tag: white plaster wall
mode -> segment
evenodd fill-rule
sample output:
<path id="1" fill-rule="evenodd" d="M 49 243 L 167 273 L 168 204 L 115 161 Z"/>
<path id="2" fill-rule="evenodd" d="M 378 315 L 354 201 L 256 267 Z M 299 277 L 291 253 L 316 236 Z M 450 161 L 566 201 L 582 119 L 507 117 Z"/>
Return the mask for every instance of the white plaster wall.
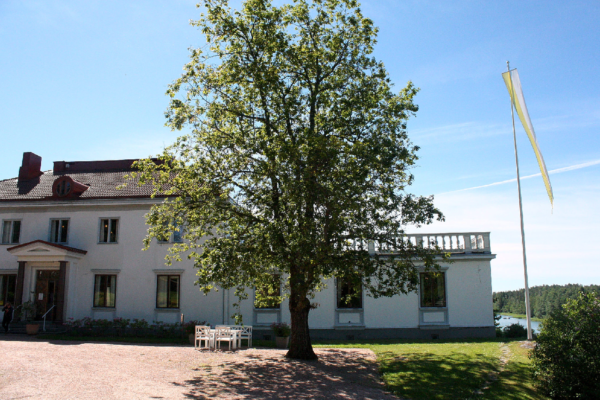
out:
<path id="1" fill-rule="evenodd" d="M 236 321 L 231 317 L 236 313 L 241 313 L 243 317 L 242 321 L 244 325 L 253 325 L 253 313 L 254 307 L 253 303 L 254 299 L 254 292 L 252 288 L 247 288 L 246 290 L 248 297 L 247 299 L 240 301 L 235 294 L 235 289 L 230 289 L 226 291 L 226 301 L 228 305 L 225 314 L 226 324 L 233 325 Z M 234 305 L 239 303 L 239 307 Z"/>
<path id="2" fill-rule="evenodd" d="M 365 325 L 370 328 L 374 327 L 381 328 L 414 328 L 418 326 L 419 322 L 419 312 L 418 295 L 414 292 L 406 295 L 390 297 L 382 297 L 375 299 L 369 296 L 365 296 L 363 300 Z"/>
<path id="3" fill-rule="evenodd" d="M 144 215 L 151 205 L 98 204 L 91 206 L 55 206 L 23 208 L 16 210 L 0 206 L 0 219 L 22 219 L 21 244 L 39 239 L 48 240 L 50 218 L 70 218 L 68 246 L 88 251 L 87 255 L 75 264 L 68 265 L 66 317 L 81 318 L 87 316 L 97 318 L 143 318 L 150 322 L 156 320 L 178 322 L 182 312 L 186 320 L 204 320 L 211 324 L 234 323 L 229 317 L 236 311 L 232 305 L 237 302 L 232 289 L 223 295 L 223 291 L 212 292 L 205 297 L 194 284 L 196 277 L 192 262 L 187 259 L 168 268 L 164 263 L 169 245 L 154 242 L 148 251 L 141 251 L 146 231 Z M 449 323 L 451 327 L 468 327 L 493 326 L 492 305 L 491 272 L 489 260 L 459 260 L 448 266 L 447 275 L 447 299 Z M 369 328 L 416 328 L 419 324 L 419 297 L 415 292 L 408 295 L 374 299 L 365 295 L 363 301 L 365 326 Z M 163 269 L 185 270 L 181 275 L 180 310 L 176 312 L 157 311 L 155 307 L 156 295 L 156 269 Z M 117 279 L 116 310 L 104 312 L 92 309 L 93 299 L 94 269 L 120 269 Z M 335 325 L 335 284 L 333 280 L 329 280 L 325 289 L 317 294 L 311 302 L 319 303 L 319 307 L 309 312 L 309 327 L 316 329 L 332 329 Z M 99 218 L 119 218 L 118 244 L 98 244 Z M 5 250 L 12 245 L 0 245 L 0 270 L 17 270 L 17 259 Z M 249 299 L 242 302 L 241 309 L 245 324 L 252 324 L 254 311 L 253 302 L 253 290 L 248 289 Z M 32 268 L 26 268 L 24 292 L 33 289 Z M 281 322 L 290 322 L 288 300 L 281 305 Z"/>
<path id="4" fill-rule="evenodd" d="M 489 260 L 461 260 L 451 265 L 447 272 L 448 308 L 448 314 L 449 322 L 451 327 L 488 327 L 494 325 L 493 316 L 493 305 L 491 281 L 491 269 Z"/>
<path id="5" fill-rule="evenodd" d="M 335 299 L 335 282 L 333 278 L 326 281 L 326 287 L 323 291 L 316 293 L 315 298 L 310 301 L 320 305 L 315 309 L 309 311 L 309 327 L 312 329 L 329 329 L 335 327 L 335 306 L 336 308 Z"/>
<path id="6" fill-rule="evenodd" d="M 22 220 L 20 244 L 36 240 L 48 240 L 50 218 L 69 218 L 69 233 L 67 246 L 78 248 L 89 252 L 75 265 L 69 265 L 67 273 L 67 294 L 66 315 L 76 319 L 84 317 L 103 318 L 143 318 L 150 322 L 156 320 L 168 322 L 178 322 L 182 312 L 186 320 L 197 319 L 220 323 L 222 318 L 222 300 L 221 293 L 214 293 L 204 296 L 194 284 L 195 278 L 195 270 L 191 261 L 186 260 L 169 267 L 165 266 L 165 257 L 169 245 L 154 242 L 148 251 L 141 251 L 143 245 L 142 241 L 146 234 L 145 215 L 151 205 L 97 205 L 69 207 L 55 206 L 25 208 L 15 211 L 0 208 L 0 219 L 18 219 Z M 180 306 L 179 312 L 155 310 L 157 274 L 154 269 L 172 269 L 181 271 Z M 117 276 L 116 306 L 114 310 L 93 310 L 93 289 L 95 269 L 121 270 Z M 99 222 L 101 218 L 119 218 L 118 244 L 98 244 Z M 12 245 L 0 245 L 0 269 L 18 269 L 17 258 L 5 250 Z M 31 264 L 26 269 L 24 288 L 25 296 L 34 286 Z"/>

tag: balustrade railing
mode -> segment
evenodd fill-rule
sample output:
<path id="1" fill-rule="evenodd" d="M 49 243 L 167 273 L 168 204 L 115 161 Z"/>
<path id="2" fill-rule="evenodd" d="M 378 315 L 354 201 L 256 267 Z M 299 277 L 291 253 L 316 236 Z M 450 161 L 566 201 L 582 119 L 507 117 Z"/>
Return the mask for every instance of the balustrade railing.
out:
<path id="1" fill-rule="evenodd" d="M 400 241 L 409 242 L 414 246 L 425 248 L 431 248 L 438 247 L 445 252 L 456 253 L 490 253 L 491 251 L 489 238 L 490 232 L 466 232 L 464 233 L 439 233 L 407 234 L 395 237 L 395 243 L 381 243 L 377 241 L 355 240 L 351 242 L 350 247 L 357 249 L 368 249 L 370 253 L 390 254 L 402 244 Z"/>

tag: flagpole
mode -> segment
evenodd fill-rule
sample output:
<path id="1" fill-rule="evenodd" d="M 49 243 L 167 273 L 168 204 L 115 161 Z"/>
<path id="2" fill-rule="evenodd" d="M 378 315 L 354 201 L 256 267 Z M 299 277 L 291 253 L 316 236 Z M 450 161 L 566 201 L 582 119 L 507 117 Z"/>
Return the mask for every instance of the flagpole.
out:
<path id="1" fill-rule="evenodd" d="M 515 97 L 514 92 L 514 88 L 510 74 L 510 68 L 508 60 L 507 62 L 507 68 L 510 80 L 511 94 L 511 111 L 513 132 L 516 166 L 517 182 L 519 199 L 520 221 L 522 242 L 523 258 L 524 272 L 525 294 L 527 325 L 527 339 L 532 340 L 533 339 L 531 327 L 530 306 L 529 294 L 528 279 L 526 255 L 525 238 L 522 203 L 519 167 L 517 146 L 515 124 L 513 105 L 513 100 Z"/>

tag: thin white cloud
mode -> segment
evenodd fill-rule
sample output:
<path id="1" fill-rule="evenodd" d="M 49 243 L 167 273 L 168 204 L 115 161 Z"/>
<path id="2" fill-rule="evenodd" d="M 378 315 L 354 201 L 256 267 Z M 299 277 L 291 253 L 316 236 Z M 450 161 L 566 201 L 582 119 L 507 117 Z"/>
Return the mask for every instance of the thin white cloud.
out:
<path id="1" fill-rule="evenodd" d="M 416 142 L 430 142 L 441 143 L 451 141 L 479 140 L 484 137 L 488 137 L 504 135 L 512 135 L 512 130 L 510 120 L 505 123 L 492 123 L 476 121 L 471 121 L 419 129 L 412 129 L 410 132 L 411 138 Z M 600 112 L 597 108 L 593 107 L 583 112 L 560 115 L 554 115 L 549 117 L 535 118 L 535 126 L 536 132 L 546 132 L 563 131 L 567 129 L 571 130 L 575 128 L 587 128 L 600 126 Z M 523 129 L 518 124 L 517 130 Z"/>
<path id="2" fill-rule="evenodd" d="M 470 140 L 478 140 L 483 137 L 487 137 L 501 135 L 507 135 L 512 132 L 509 124 L 498 124 L 475 122 L 473 121 L 447 125 L 431 128 L 423 129 L 419 129 L 411 131 L 411 138 L 416 142 L 423 142 L 434 141 L 438 143 L 445 141 Z"/>
<path id="3" fill-rule="evenodd" d="M 600 195 L 600 187 L 579 174 L 555 175 L 557 183 L 555 190 L 556 197 L 561 199 L 559 207 L 555 207 L 553 214 L 549 213 L 546 193 L 541 190 L 531 192 L 523 200 L 523 210 L 525 222 L 527 258 L 530 285 L 579 283 L 588 285 L 600 283 L 600 273 L 593 255 L 600 240 L 600 232 L 596 228 L 600 223 L 600 214 L 596 212 L 596 200 Z M 468 192 L 458 192 L 436 196 L 435 205 L 445 213 L 446 220 L 414 230 L 410 233 L 467 232 L 491 232 L 491 250 L 497 257 L 491 262 L 493 291 L 514 290 L 523 287 L 523 265 L 518 202 L 513 191 L 497 190 L 480 190 Z M 560 172 L 577 166 L 562 167 Z"/>
<path id="4" fill-rule="evenodd" d="M 593 166 L 600 164 L 600 159 L 588 162 L 561 168 L 556 169 L 548 171 L 549 174 L 554 174 L 576 170 Z M 516 182 L 517 178 L 513 178 L 507 180 L 496 182 L 489 184 L 456 190 L 440 193 L 439 194 L 453 193 L 483 188 L 505 184 L 513 182 Z M 537 173 L 535 174 L 529 175 L 521 177 L 521 180 L 528 179 L 541 176 L 541 173 Z"/>

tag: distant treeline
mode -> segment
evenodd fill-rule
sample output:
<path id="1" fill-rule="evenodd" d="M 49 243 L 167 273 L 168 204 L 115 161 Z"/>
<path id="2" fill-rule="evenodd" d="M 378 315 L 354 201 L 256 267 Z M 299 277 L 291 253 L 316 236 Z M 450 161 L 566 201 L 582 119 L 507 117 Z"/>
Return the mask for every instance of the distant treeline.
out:
<path id="1" fill-rule="evenodd" d="M 552 285 L 534 286 L 529 289 L 532 317 L 539 318 L 545 318 L 554 310 L 566 303 L 567 299 L 573 299 L 577 297 L 579 292 L 593 292 L 600 294 L 600 285 L 592 285 L 586 286 L 574 284 L 568 284 L 566 285 Z M 524 289 L 493 293 L 494 310 L 500 313 L 504 312 L 506 313 L 525 314 L 525 298 Z"/>

